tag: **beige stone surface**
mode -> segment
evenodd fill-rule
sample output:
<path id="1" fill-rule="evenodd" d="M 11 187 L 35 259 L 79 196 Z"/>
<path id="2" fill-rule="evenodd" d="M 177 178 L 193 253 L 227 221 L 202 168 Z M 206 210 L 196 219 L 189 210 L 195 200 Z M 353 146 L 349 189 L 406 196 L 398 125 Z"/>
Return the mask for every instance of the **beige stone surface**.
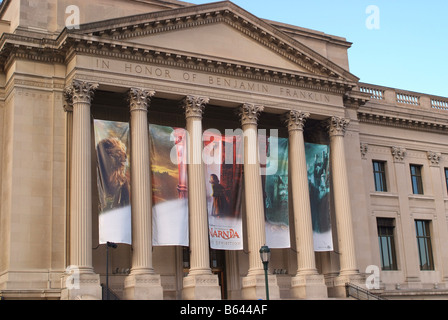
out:
<path id="1" fill-rule="evenodd" d="M 181 110 L 164 112 L 187 96 L 208 97 L 211 108 L 204 113 L 203 121 L 215 121 L 213 113 L 219 111 L 219 121 L 241 127 L 234 111 L 243 104 L 264 105 L 263 126 L 286 129 L 279 116 L 293 110 L 308 113 L 314 126 L 305 129 L 304 134 L 317 133 L 330 142 L 330 137 L 321 125 L 333 116 L 350 120 L 344 136 L 333 137 L 334 169 L 332 216 L 335 248 L 333 252 L 314 253 L 316 273 L 305 277 L 296 272 L 305 266 L 314 270 L 310 245 L 303 240 L 293 241 L 292 249 L 273 250 L 269 278 L 272 299 L 321 298 L 326 287 L 329 298 L 345 296 L 344 286 L 347 281 L 364 286 L 369 266 L 381 266 L 376 220 L 380 216 L 395 219 L 394 233 L 398 270 L 379 270 L 380 289 L 374 292 L 394 298 L 447 298 L 448 264 L 448 199 L 445 171 L 448 166 L 448 145 L 445 140 L 448 127 L 448 98 L 362 83 L 349 72 L 347 51 L 351 44 L 344 38 L 258 18 L 227 1 L 197 6 L 178 1 L 140 1 L 106 0 L 87 2 L 83 0 L 12 0 L 3 2 L 0 11 L 0 32 L 5 32 L 2 47 L 0 84 L 0 297 L 12 299 L 82 299 L 101 298 L 100 284 L 105 282 L 105 248 L 98 245 L 96 194 L 92 191 L 92 233 L 73 229 L 72 176 L 73 114 L 64 111 L 63 89 L 75 79 L 97 84 L 102 97 L 92 101 L 95 113 L 99 107 L 108 110 L 108 117 L 113 117 L 129 106 L 115 98 L 133 87 L 156 91 L 159 121 L 186 120 Z M 134 252 L 130 246 L 121 245 L 112 253 L 111 284 L 121 298 L 126 295 L 125 283 L 148 290 L 142 283 L 156 284 L 158 298 L 170 299 L 219 298 L 224 288 L 229 299 L 255 299 L 264 295 L 264 276 L 255 251 L 263 242 L 263 236 L 253 231 L 263 223 L 252 209 L 260 205 L 260 195 L 247 192 L 245 199 L 244 226 L 245 230 L 244 251 L 225 253 L 225 282 L 212 273 L 206 244 L 196 241 L 192 264 L 198 273 L 186 278 L 181 247 L 157 247 L 152 250 L 153 275 L 139 279 L 129 277 Z M 429 220 L 435 269 L 420 271 L 415 228 L 415 219 Z M 67 269 L 76 257 L 85 259 L 94 271 L 81 277 L 86 284 L 81 291 L 66 290 Z M 386 161 L 387 192 L 375 192 L 372 160 Z M 63 31 L 67 5 L 79 6 L 83 29 Z M 412 195 L 409 164 L 422 164 L 424 195 Z M 71 241 L 73 232 L 91 242 L 90 248 L 83 250 Z M 204 239 L 206 220 L 203 212 L 195 218 Z M 307 261 L 294 251 L 302 246 L 308 250 Z M 299 228 L 291 223 L 292 232 Z"/>

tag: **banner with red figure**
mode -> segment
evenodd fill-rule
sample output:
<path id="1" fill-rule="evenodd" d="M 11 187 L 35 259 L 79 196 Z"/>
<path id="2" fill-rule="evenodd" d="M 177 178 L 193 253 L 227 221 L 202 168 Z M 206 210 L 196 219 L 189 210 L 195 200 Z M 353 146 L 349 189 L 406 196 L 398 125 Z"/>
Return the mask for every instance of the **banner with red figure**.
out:
<path id="1" fill-rule="evenodd" d="M 204 134 L 203 138 L 204 142 L 203 159 L 205 164 L 207 201 L 209 225 L 210 247 L 216 250 L 243 250 L 242 204 L 243 185 L 242 184 L 243 178 L 242 139 L 241 135 L 222 135 L 219 131 L 213 130 L 207 130 Z"/>

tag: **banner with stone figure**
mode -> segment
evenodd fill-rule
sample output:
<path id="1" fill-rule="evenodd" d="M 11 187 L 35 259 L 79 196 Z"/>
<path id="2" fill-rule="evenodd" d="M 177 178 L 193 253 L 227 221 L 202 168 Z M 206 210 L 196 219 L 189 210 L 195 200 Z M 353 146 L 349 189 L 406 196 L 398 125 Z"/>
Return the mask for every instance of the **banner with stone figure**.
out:
<path id="1" fill-rule="evenodd" d="M 318 144 L 306 143 L 305 146 L 306 152 L 310 199 L 312 218 L 314 245 L 314 250 L 320 252 L 329 251 L 333 251 L 332 228 L 330 213 L 330 169 L 329 156 L 330 150 L 328 145 L 322 145 Z"/>
<path id="2" fill-rule="evenodd" d="M 206 187 L 209 230 L 210 248 L 218 250 L 243 250 L 242 204 L 243 152 L 242 139 L 241 135 L 232 135 L 226 136 L 214 130 L 207 130 L 203 136 L 204 144 L 203 157 L 206 175 Z"/>
<path id="3" fill-rule="evenodd" d="M 266 243 L 271 248 L 289 248 L 291 244 L 290 240 L 289 217 L 289 194 L 288 189 L 289 185 L 288 158 L 288 150 L 289 144 L 287 138 L 280 138 L 276 136 L 269 136 L 259 135 L 260 144 L 260 164 L 265 170 L 262 176 L 264 207 L 266 235 Z"/>
<path id="4" fill-rule="evenodd" d="M 131 244 L 132 240 L 130 194 L 129 127 L 128 123 L 110 121 L 94 120 L 95 143 L 97 159 L 97 182 L 99 201 L 99 243 L 104 244 L 108 242 Z"/>
<path id="5" fill-rule="evenodd" d="M 181 128 L 172 128 L 172 127 L 149 124 L 151 173 L 153 209 L 152 211 L 153 217 L 153 246 L 189 246 L 188 192 L 187 175 L 186 146 L 186 130 Z"/>

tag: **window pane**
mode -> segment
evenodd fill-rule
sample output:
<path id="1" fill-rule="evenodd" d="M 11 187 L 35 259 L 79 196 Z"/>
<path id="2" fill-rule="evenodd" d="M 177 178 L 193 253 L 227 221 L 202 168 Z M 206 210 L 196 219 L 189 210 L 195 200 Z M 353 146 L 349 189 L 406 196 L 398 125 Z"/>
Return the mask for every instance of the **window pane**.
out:
<path id="1" fill-rule="evenodd" d="M 373 161 L 373 168 L 375 187 L 375 191 L 384 192 L 388 191 L 387 190 L 386 180 L 385 171 L 385 163 L 382 161 Z"/>
<path id="2" fill-rule="evenodd" d="M 445 174 L 446 182 L 447 192 L 448 190 L 448 168 L 445 168 Z"/>
<path id="3" fill-rule="evenodd" d="M 431 244 L 430 229 L 430 222 L 425 220 L 416 220 L 415 222 L 417 238 L 417 243 L 419 255 L 420 269 L 423 270 L 434 270 L 434 266 L 432 248 Z"/>
<path id="4" fill-rule="evenodd" d="M 423 166 L 417 165 L 410 165 L 411 176 L 411 180 L 413 192 L 415 194 L 423 194 L 423 186 L 421 172 L 421 167 Z"/>
<path id="5" fill-rule="evenodd" d="M 396 255 L 394 241 L 394 219 L 386 218 L 377 218 L 378 233 L 379 245 L 381 261 L 381 265 L 383 270 L 397 270 Z"/>

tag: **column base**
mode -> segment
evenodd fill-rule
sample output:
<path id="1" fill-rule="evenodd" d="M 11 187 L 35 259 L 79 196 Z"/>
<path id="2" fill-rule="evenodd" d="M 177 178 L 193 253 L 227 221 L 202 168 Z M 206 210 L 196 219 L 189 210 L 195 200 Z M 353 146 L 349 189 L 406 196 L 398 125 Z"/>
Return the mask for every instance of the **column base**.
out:
<path id="1" fill-rule="evenodd" d="M 72 274 L 64 274 L 61 279 L 61 284 L 63 289 L 61 291 L 61 300 L 102 300 L 102 289 L 99 275 L 94 273 L 74 273 Z"/>
<path id="2" fill-rule="evenodd" d="M 248 275 L 242 279 L 242 300 L 266 300 L 266 296 L 265 275 Z M 280 291 L 279 287 L 277 283 L 277 277 L 274 275 L 268 275 L 269 297 L 270 300 L 280 300 Z"/>
<path id="3" fill-rule="evenodd" d="M 324 276 L 319 274 L 314 274 L 312 275 L 297 275 L 291 279 L 291 294 L 293 298 L 298 299 L 321 300 L 328 298 L 328 292 L 327 287 L 325 283 Z"/>
<path id="4" fill-rule="evenodd" d="M 211 274 L 209 275 L 189 275 L 183 279 L 183 285 L 182 296 L 183 300 L 221 300 L 221 289 L 219 283 L 218 276 Z"/>
<path id="5" fill-rule="evenodd" d="M 131 274 L 125 279 L 123 295 L 125 300 L 163 300 L 163 288 L 161 284 L 161 279 L 160 275 L 154 274 Z"/>

